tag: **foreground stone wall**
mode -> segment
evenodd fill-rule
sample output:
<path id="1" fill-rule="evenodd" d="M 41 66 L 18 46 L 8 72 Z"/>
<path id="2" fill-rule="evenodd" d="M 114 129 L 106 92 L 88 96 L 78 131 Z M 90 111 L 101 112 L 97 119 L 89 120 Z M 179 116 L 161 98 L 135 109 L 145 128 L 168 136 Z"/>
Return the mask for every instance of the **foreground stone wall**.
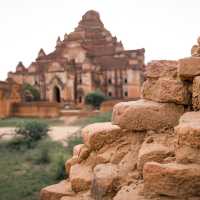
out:
<path id="1" fill-rule="evenodd" d="M 113 112 L 112 121 L 107 123 L 98 123 L 87 126 L 82 131 L 83 143 L 74 147 L 73 157 L 66 162 L 66 171 L 69 176 L 65 181 L 42 189 L 40 195 L 41 200 L 131 200 L 200 200 L 200 194 L 200 110 L 199 70 L 200 62 L 200 57 L 192 57 L 174 61 L 153 61 L 147 65 L 146 80 L 143 86 L 142 95 L 142 99 L 137 101 L 121 102 L 114 106 Z"/>

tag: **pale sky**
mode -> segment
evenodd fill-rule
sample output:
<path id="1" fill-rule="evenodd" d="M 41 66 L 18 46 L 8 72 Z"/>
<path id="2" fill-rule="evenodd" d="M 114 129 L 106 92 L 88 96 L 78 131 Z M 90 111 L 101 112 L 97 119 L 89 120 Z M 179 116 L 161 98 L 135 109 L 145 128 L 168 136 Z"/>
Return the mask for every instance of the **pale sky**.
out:
<path id="1" fill-rule="evenodd" d="M 125 49 L 130 49 L 145 48 L 146 63 L 151 60 L 160 59 L 177 59 L 189 56 L 192 45 L 196 43 L 197 37 L 200 36 L 200 0 L 0 0 L 0 80 L 4 80 L 7 76 L 7 71 L 14 71 L 18 62 L 22 60 L 26 68 L 36 57 L 41 46 L 47 54 L 54 50 L 55 44 L 58 36 L 63 37 L 65 32 L 69 33 L 73 31 L 76 26 L 85 12 L 92 9 L 98 11 L 105 26 L 112 34 L 117 36 L 118 40 L 122 40 Z"/>

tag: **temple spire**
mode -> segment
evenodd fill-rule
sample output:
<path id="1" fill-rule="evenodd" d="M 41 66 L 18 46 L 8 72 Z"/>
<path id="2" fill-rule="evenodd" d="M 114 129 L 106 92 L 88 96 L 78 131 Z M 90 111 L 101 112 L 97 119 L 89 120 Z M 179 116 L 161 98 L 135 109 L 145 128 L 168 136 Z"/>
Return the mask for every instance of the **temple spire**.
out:
<path id="1" fill-rule="evenodd" d="M 65 33 L 64 38 L 64 40 L 67 40 L 68 39 L 68 35 L 69 34 Z"/>
<path id="2" fill-rule="evenodd" d="M 62 42 L 60 36 L 59 36 L 56 43 L 56 47 L 60 46 Z"/>
<path id="3" fill-rule="evenodd" d="M 104 27 L 104 26 L 100 18 L 100 16 L 98 12 L 93 10 L 89 10 L 89 11 L 85 13 L 82 17 L 81 22 L 80 20 L 78 27 L 74 30 L 80 31 L 88 29 L 92 30 L 96 30 L 103 29 Z"/>
<path id="4" fill-rule="evenodd" d="M 21 67 L 25 68 L 22 61 L 19 61 L 18 65 L 17 63 L 17 67 Z"/>
<path id="5" fill-rule="evenodd" d="M 16 67 L 16 71 L 19 72 L 21 72 L 25 70 L 25 66 L 23 65 L 22 61 L 19 61 L 19 62 Z"/>
<path id="6" fill-rule="evenodd" d="M 45 53 L 43 49 L 44 48 L 41 48 L 38 53 L 38 57 L 36 58 L 41 58 L 47 55 Z"/>

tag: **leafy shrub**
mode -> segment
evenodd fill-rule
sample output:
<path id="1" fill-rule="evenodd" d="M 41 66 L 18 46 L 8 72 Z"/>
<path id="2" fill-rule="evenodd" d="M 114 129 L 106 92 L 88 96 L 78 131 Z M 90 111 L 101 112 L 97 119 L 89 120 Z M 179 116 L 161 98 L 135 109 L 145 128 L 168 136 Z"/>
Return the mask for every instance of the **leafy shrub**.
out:
<path id="1" fill-rule="evenodd" d="M 24 151 L 26 150 L 24 149 L 28 148 L 26 147 L 30 145 L 27 144 L 27 141 L 20 137 L 15 137 L 17 138 L 14 138 L 10 140 L 6 143 L 6 147 L 11 150 Z"/>
<path id="2" fill-rule="evenodd" d="M 18 125 L 15 131 L 16 133 L 23 136 L 25 140 L 30 141 L 36 141 L 40 140 L 43 136 L 46 136 L 49 129 L 48 126 L 48 124 L 44 122 L 36 120 L 33 120 L 29 121 L 23 122 L 19 124 Z"/>
<path id="3" fill-rule="evenodd" d="M 61 153 L 60 156 L 59 154 L 57 158 L 54 162 L 56 163 L 54 163 L 55 167 L 55 174 L 54 176 L 55 180 L 62 180 L 68 178 L 67 176 L 69 175 L 66 174 L 65 165 L 65 161 L 66 161 L 63 155 Z"/>
<path id="4" fill-rule="evenodd" d="M 103 93 L 99 91 L 94 91 L 96 92 L 92 92 L 86 95 L 85 99 L 85 103 L 89 105 L 91 105 L 95 108 L 99 108 L 102 102 L 108 99 L 108 97 L 106 97 Z"/>
<path id="5" fill-rule="evenodd" d="M 25 84 L 23 87 L 23 96 L 26 102 L 27 101 L 40 101 L 40 94 L 38 90 L 36 88 L 29 84 Z"/>

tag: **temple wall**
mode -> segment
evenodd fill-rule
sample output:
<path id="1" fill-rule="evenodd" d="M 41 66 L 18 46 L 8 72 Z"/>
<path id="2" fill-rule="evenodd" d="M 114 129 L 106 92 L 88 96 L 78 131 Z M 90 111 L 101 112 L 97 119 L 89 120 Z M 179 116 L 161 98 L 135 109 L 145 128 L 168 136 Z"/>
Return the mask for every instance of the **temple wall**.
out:
<path id="1" fill-rule="evenodd" d="M 74 101 L 74 76 L 73 75 L 69 75 L 68 78 L 68 80 L 66 84 L 65 91 L 65 99 L 70 101 Z"/>
<path id="2" fill-rule="evenodd" d="M 53 79 L 56 77 L 58 77 L 62 83 L 66 83 L 67 81 L 66 73 L 64 72 L 58 72 L 54 71 L 56 72 L 46 73 L 45 74 L 46 85 L 56 84 L 60 84 L 57 82 L 55 82 L 57 81 Z"/>
<path id="3" fill-rule="evenodd" d="M 81 91 L 83 91 L 82 94 L 79 94 L 79 92 L 78 93 L 78 99 L 81 95 L 83 101 L 82 102 L 83 104 L 85 96 L 89 93 L 92 92 L 93 87 L 92 86 L 92 76 L 90 72 L 86 73 L 82 73 L 81 76 L 81 84 L 79 80 L 78 79 L 77 87 L 77 91 Z"/>
<path id="4" fill-rule="evenodd" d="M 0 118 L 4 118 L 8 117 L 12 115 L 12 111 L 13 105 L 14 103 L 19 102 L 21 101 L 20 88 L 20 86 L 19 85 L 7 82 L 0 82 Z"/>
<path id="5" fill-rule="evenodd" d="M 19 84 L 27 83 L 31 85 L 34 85 L 36 80 L 37 80 L 37 75 L 35 74 L 27 74 L 29 73 L 25 74 L 19 74 L 21 73 L 17 74 L 18 73 L 14 74 L 16 73 L 10 73 L 8 76 L 8 78 L 12 78 L 13 81 Z"/>
<path id="6" fill-rule="evenodd" d="M 75 60 L 76 63 L 83 63 L 85 59 L 86 55 L 85 57 L 86 51 L 84 50 L 80 47 L 71 47 L 73 48 L 68 48 L 68 49 L 64 51 L 63 56 L 69 60 Z"/>
<path id="7" fill-rule="evenodd" d="M 36 79 L 36 75 L 28 75 L 28 74 L 24 76 L 24 82 L 27 83 L 31 85 L 35 85 Z"/>
<path id="8" fill-rule="evenodd" d="M 139 71 L 128 70 L 127 74 L 128 80 L 127 85 L 125 85 L 123 86 L 123 90 L 128 92 L 128 96 L 126 97 L 131 98 L 135 98 L 140 97 L 141 91 L 141 77 L 140 73 L 142 73 L 138 70 Z"/>
<path id="9" fill-rule="evenodd" d="M 19 84 L 23 84 L 23 81 L 24 79 L 22 74 L 10 73 L 8 74 L 8 78 L 12 78 L 13 81 Z"/>
<path id="10" fill-rule="evenodd" d="M 9 117 L 11 112 L 12 106 L 11 102 L 8 100 L 0 100 L 0 118 L 4 118 Z"/>

